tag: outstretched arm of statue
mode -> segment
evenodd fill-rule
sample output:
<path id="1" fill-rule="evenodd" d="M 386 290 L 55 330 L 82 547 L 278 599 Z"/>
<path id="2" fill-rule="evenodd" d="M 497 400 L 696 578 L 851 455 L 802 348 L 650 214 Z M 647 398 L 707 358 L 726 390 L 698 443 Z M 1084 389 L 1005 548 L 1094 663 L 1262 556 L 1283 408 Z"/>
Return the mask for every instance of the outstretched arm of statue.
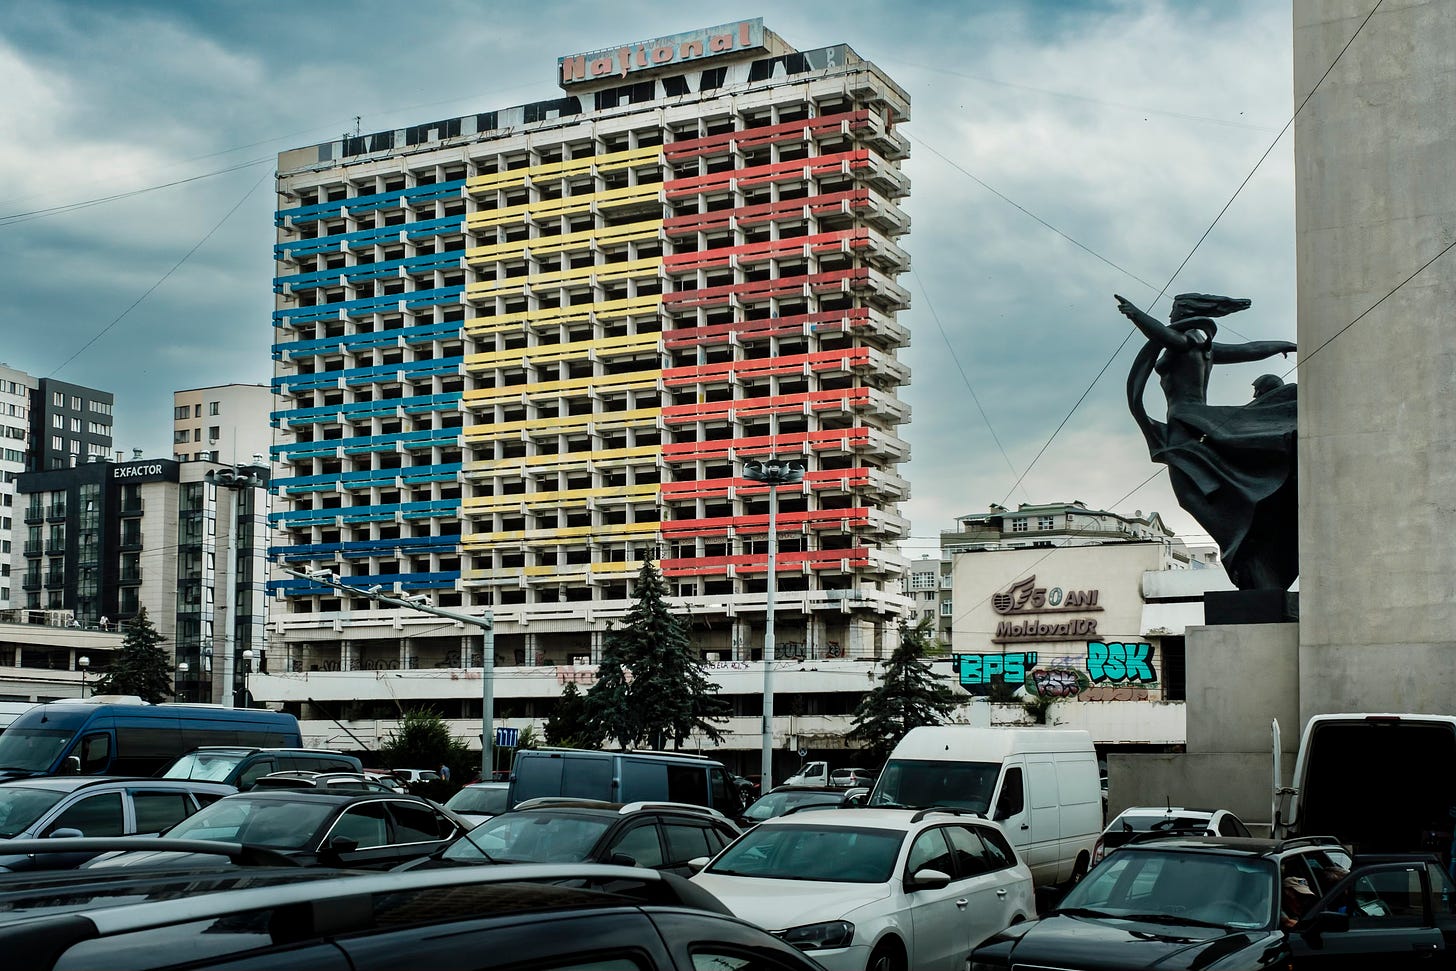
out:
<path id="1" fill-rule="evenodd" d="M 1138 308 L 1125 298 L 1115 294 L 1118 308 L 1148 339 L 1170 350 L 1177 351 L 1188 351 L 1193 345 L 1187 335 L 1170 328 Z"/>
<path id="2" fill-rule="evenodd" d="M 1217 364 L 1242 363 L 1263 360 L 1279 354 L 1286 354 L 1297 352 L 1297 346 L 1293 342 L 1281 341 L 1253 341 L 1240 344 L 1226 344 L 1217 342 L 1213 344 L 1213 362 Z"/>

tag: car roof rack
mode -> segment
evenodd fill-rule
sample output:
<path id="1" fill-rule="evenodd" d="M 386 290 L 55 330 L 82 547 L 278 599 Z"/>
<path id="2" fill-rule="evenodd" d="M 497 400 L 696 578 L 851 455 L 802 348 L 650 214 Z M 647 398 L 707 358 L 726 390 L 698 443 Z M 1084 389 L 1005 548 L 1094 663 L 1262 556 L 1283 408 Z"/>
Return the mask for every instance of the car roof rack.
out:
<path id="1" fill-rule="evenodd" d="M 1312 835 L 1285 839 L 1280 841 L 1276 841 L 1276 847 L 1281 850 L 1303 846 L 1337 846 L 1345 849 L 1345 845 L 1338 837 L 1326 835 Z"/>
<path id="2" fill-rule="evenodd" d="M 947 814 L 959 816 L 967 816 L 980 819 L 986 819 L 983 813 L 958 807 L 925 807 L 917 810 L 911 820 L 912 824 L 919 822 L 929 815 L 934 814 Z"/>
<path id="3" fill-rule="evenodd" d="M 721 819 L 727 818 L 723 813 L 711 807 L 688 803 L 665 801 L 638 801 L 622 805 L 618 812 L 623 815 L 639 811 L 651 809 L 661 809 L 685 811 L 691 813 L 707 815 Z"/>
<path id="4" fill-rule="evenodd" d="M 581 797 L 559 796 L 544 796 L 522 800 L 510 808 L 513 810 L 553 807 L 568 807 L 616 809 L 621 804 L 609 801 L 592 799 Z"/>
<path id="5" fill-rule="evenodd" d="M 54 853 L 86 853 L 99 854 L 118 851 L 171 852 L 225 856 L 237 864 L 251 866 L 282 866 L 295 867 L 301 865 L 291 857 L 271 849 L 234 842 L 143 836 L 117 837 L 67 837 L 0 841 L 0 853 L 19 855 L 40 855 Z"/>

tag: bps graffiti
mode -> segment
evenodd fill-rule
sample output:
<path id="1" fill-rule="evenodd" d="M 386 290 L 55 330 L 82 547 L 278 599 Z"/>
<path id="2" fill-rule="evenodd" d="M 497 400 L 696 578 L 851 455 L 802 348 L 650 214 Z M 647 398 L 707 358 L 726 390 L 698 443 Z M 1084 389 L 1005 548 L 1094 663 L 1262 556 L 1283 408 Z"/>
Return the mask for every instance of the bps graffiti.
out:
<path id="1" fill-rule="evenodd" d="M 1149 697 L 1148 689 L 1158 686 L 1152 647 L 1149 643 L 1133 643 L 1088 641 L 1085 655 L 1040 658 L 1036 652 L 955 654 L 961 684 L 972 695 L 983 696 L 989 693 L 993 684 L 1000 681 L 1012 686 L 1023 687 L 1026 693 L 1058 699 L 1097 700 L 1142 700 Z"/>

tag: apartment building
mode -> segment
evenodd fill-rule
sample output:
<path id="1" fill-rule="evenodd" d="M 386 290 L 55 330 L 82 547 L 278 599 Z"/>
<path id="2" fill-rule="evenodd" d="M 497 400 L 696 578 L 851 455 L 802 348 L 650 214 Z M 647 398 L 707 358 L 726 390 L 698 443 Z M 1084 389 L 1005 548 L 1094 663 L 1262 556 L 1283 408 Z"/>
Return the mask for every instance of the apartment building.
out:
<path id="1" fill-rule="evenodd" d="M 245 384 L 230 384 L 174 392 L 173 457 L 176 461 L 213 461 L 231 464 L 252 462 L 254 456 L 267 456 L 272 442 L 270 419 L 273 403 L 272 389 L 267 385 Z"/>
<path id="2" fill-rule="evenodd" d="M 560 97 L 287 151 L 279 156 L 275 333 L 275 553 L 294 570 L 334 570 L 351 586 L 392 588 L 495 617 L 497 665 L 545 671 L 541 699 L 559 692 L 556 667 L 589 668 L 599 656 L 602 633 L 630 604 L 630 581 L 645 558 L 659 563 L 705 657 L 714 663 L 755 665 L 763 638 L 768 506 L 766 487 L 741 477 L 743 461 L 772 457 L 804 463 L 803 483 L 780 489 L 777 634 L 783 656 L 860 665 L 889 651 L 906 604 L 896 541 L 908 531 L 897 505 L 909 492 L 898 470 L 909 448 L 896 431 L 910 416 L 897 391 L 910 377 L 898 354 L 910 336 L 895 317 L 910 301 L 904 286 L 908 141 L 895 127 L 909 119 L 909 96 L 881 71 L 843 44 L 800 51 L 754 20 L 555 59 Z M 479 666 L 479 649 L 470 633 L 284 574 L 275 576 L 274 671 L 342 673 L 380 666 L 428 671 Z M 357 699 L 316 679 L 309 698 Z"/>
<path id="3" fill-rule="evenodd" d="M 233 704 L 240 699 L 242 651 L 252 650 L 256 667 L 266 666 L 265 622 L 268 489 L 268 468 L 139 458 L 126 462 L 93 461 L 72 467 L 21 474 L 17 480 L 26 532 L 20 580 L 25 605 L 13 613 L 22 623 L 59 618 L 81 630 L 118 632 L 144 608 L 176 663 L 178 699 Z M 95 656 L 93 671 L 103 670 L 104 659 Z"/>

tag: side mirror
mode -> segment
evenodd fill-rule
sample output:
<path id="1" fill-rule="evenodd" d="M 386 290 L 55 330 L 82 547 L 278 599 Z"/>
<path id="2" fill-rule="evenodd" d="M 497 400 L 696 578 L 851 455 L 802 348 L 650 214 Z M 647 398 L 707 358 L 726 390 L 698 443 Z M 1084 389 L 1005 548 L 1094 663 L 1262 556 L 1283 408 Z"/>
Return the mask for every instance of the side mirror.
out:
<path id="1" fill-rule="evenodd" d="M 65 827 L 54 830 L 48 834 L 48 838 L 80 838 L 84 837 L 83 831 L 76 828 Z"/>
<path id="2" fill-rule="evenodd" d="M 906 890 L 910 891 L 945 888 L 951 880 L 950 875 L 944 872 L 926 867 L 916 872 L 907 883 Z"/>
<path id="3" fill-rule="evenodd" d="M 352 852 L 358 849 L 359 844 L 358 840 L 344 836 L 335 836 L 329 840 L 326 849 L 331 852 L 338 854 Z"/>
<path id="4" fill-rule="evenodd" d="M 687 861 L 687 867 L 694 873 L 698 873 L 707 866 L 710 861 L 711 857 L 697 857 Z"/>
<path id="5" fill-rule="evenodd" d="M 637 861 L 629 855 L 618 853 L 612 853 L 607 862 L 611 865 L 631 867 L 637 866 Z"/>
<path id="6" fill-rule="evenodd" d="M 81 768 L 81 760 L 79 756 L 73 755 L 65 758 L 60 766 L 59 775 L 76 775 L 80 774 Z"/>

